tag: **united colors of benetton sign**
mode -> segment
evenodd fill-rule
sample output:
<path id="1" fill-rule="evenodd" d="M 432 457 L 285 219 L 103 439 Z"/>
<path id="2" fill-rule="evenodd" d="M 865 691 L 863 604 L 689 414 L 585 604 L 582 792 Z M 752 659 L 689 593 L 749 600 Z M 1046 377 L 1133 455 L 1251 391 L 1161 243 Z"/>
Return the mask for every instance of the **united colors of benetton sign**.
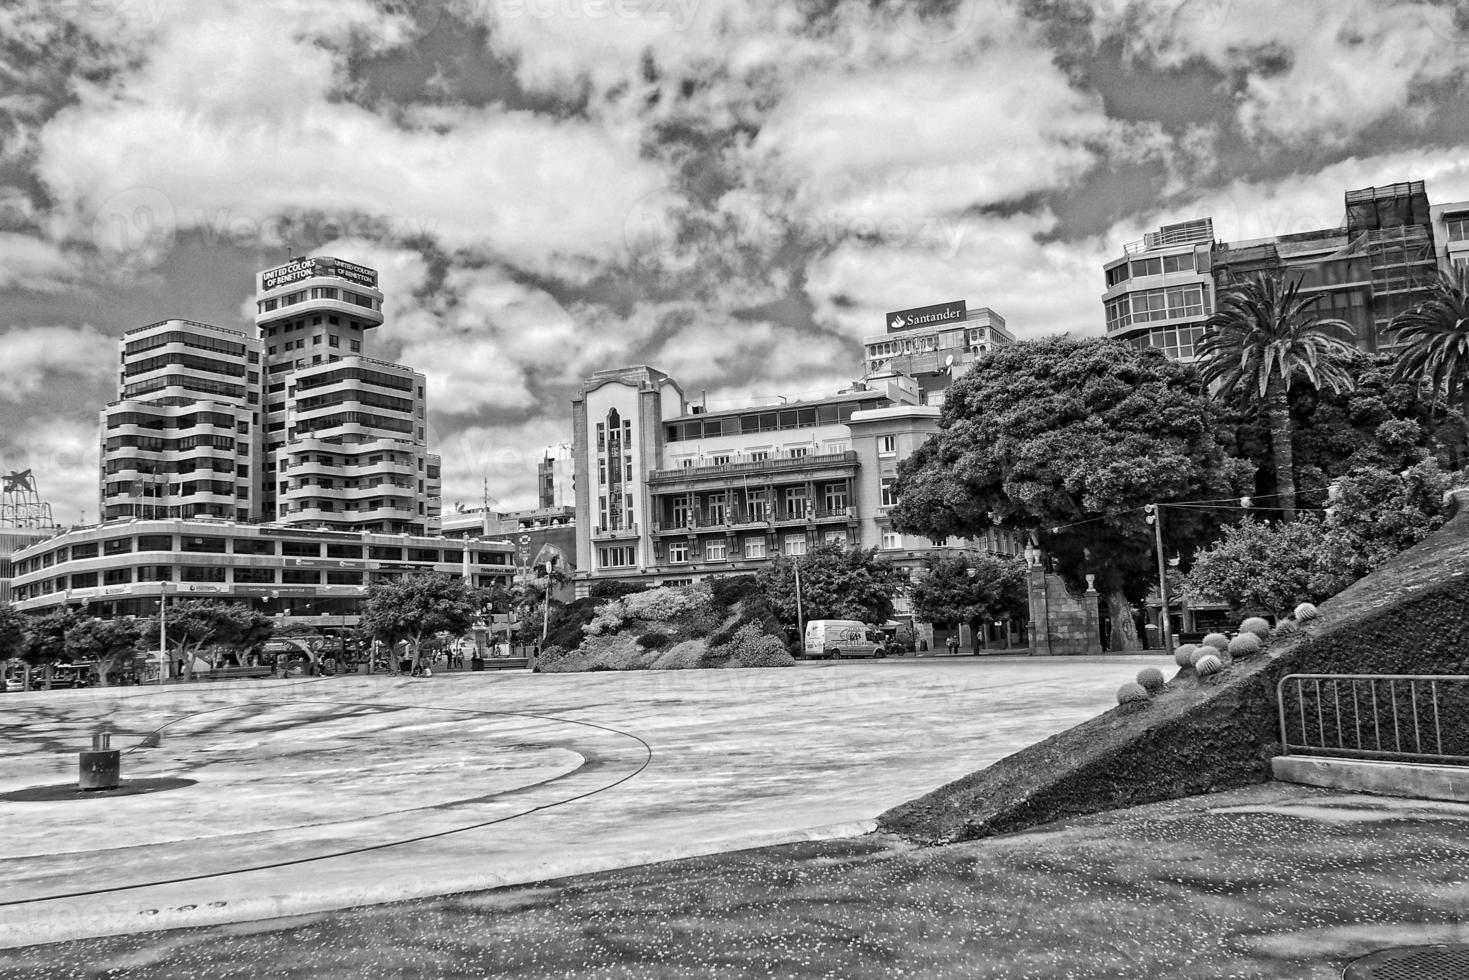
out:
<path id="1" fill-rule="evenodd" d="M 961 300 L 952 302 L 890 313 L 886 317 L 886 325 L 888 332 L 892 332 L 926 326 L 963 323 L 967 316 L 966 302 Z"/>

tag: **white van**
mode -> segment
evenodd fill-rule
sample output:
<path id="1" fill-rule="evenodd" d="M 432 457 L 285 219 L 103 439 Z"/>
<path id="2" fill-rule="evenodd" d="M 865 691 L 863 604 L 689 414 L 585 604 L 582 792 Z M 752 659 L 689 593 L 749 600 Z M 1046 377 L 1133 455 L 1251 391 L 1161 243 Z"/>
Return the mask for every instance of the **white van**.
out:
<path id="1" fill-rule="evenodd" d="M 854 620 L 812 620 L 806 624 L 803 646 L 803 657 L 810 659 L 837 659 L 845 657 L 867 657 L 882 658 L 886 656 L 885 637 L 880 631 L 869 629 L 864 623 Z"/>

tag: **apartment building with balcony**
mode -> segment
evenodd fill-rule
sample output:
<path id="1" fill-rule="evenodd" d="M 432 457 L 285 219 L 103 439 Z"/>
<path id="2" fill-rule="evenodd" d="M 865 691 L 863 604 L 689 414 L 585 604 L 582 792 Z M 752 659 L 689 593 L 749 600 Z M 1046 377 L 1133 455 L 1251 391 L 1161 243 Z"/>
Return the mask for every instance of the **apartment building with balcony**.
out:
<path id="1" fill-rule="evenodd" d="M 118 398 L 100 412 L 100 515 L 103 520 L 140 517 L 200 517 L 255 520 L 261 517 L 261 500 L 254 487 L 258 469 L 261 360 L 260 344 L 238 331 L 189 320 L 169 319 L 127 331 L 120 342 Z"/>
<path id="2" fill-rule="evenodd" d="M 779 555 L 798 556 L 824 543 L 882 549 L 902 564 L 916 565 L 935 544 L 894 531 L 889 520 L 897 464 L 938 428 L 939 407 L 921 404 L 919 381 L 898 373 L 870 379 L 827 397 L 711 411 L 686 403 L 681 388 L 668 376 L 649 367 L 630 367 L 594 373 L 573 400 L 577 499 L 577 582 L 582 593 L 598 580 L 618 580 L 640 584 L 680 584 L 711 576 L 753 573 Z M 986 549 L 1017 554 L 1020 546 L 1007 532 L 979 542 L 951 541 L 943 547 Z"/>
<path id="3" fill-rule="evenodd" d="M 1469 267 L 1469 201 L 1431 205 L 1430 210 L 1430 221 L 1432 228 L 1436 262 L 1441 272 L 1452 273 Z"/>
<path id="4" fill-rule="evenodd" d="M 264 517 L 281 523 L 394 533 L 429 533 L 438 527 L 441 494 L 438 459 L 427 452 L 426 378 L 410 368 L 368 356 L 369 334 L 384 321 L 377 271 L 334 257 L 303 258 L 260 273 L 256 297 L 258 342 L 263 350 L 265 388 L 262 401 L 264 458 L 258 487 Z"/>
<path id="5" fill-rule="evenodd" d="M 1239 280 L 1254 274 L 1276 275 L 1299 283 L 1302 293 L 1322 296 L 1313 309 L 1320 316 L 1343 320 L 1352 326 L 1354 343 L 1365 352 L 1390 351 L 1395 346 L 1389 325 L 1394 316 L 1423 300 L 1436 268 L 1434 221 L 1423 181 L 1413 181 L 1345 191 L 1342 222 L 1338 226 L 1251 240 L 1226 242 L 1215 239 L 1212 219 L 1207 217 L 1165 226 L 1124 247 L 1124 255 L 1105 264 L 1103 301 L 1108 337 L 1143 347 L 1157 347 L 1177 360 L 1194 360 L 1204 322 L 1217 306 L 1218 296 Z"/>

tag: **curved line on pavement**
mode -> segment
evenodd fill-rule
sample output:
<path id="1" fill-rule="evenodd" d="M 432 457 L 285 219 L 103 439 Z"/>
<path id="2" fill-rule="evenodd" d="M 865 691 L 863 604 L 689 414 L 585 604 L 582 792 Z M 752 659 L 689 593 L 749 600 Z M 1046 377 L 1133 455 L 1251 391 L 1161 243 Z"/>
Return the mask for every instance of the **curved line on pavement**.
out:
<path id="1" fill-rule="evenodd" d="M 27 898 L 0 901 L 0 907 L 10 907 L 157 887 L 283 868 L 378 851 L 484 828 L 585 799 L 612 789 L 640 774 L 651 764 L 653 753 L 651 746 L 637 734 L 594 723 L 534 713 L 497 711 L 418 705 L 395 705 L 370 702 L 308 700 L 271 702 L 277 704 L 325 704 L 370 707 L 405 708 L 480 715 L 494 715 L 529 718 L 595 729 L 634 740 L 642 746 L 645 756 L 636 769 L 605 785 L 567 798 L 536 806 L 522 812 L 445 830 L 392 841 L 335 851 L 329 853 L 212 872 Z M 227 705 L 205 711 L 193 712 L 175 719 L 145 735 L 145 739 L 169 726 L 199 715 L 239 707 L 239 705 Z"/>

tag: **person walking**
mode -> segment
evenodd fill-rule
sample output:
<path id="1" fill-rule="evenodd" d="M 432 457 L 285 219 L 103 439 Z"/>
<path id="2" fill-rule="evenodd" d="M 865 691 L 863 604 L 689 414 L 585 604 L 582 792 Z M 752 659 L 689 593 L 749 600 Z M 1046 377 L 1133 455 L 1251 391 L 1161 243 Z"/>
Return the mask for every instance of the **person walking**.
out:
<path id="1" fill-rule="evenodd" d="M 959 641 L 956 633 L 951 633 L 946 641 L 946 645 L 951 656 L 957 655 L 959 648 Z"/>

